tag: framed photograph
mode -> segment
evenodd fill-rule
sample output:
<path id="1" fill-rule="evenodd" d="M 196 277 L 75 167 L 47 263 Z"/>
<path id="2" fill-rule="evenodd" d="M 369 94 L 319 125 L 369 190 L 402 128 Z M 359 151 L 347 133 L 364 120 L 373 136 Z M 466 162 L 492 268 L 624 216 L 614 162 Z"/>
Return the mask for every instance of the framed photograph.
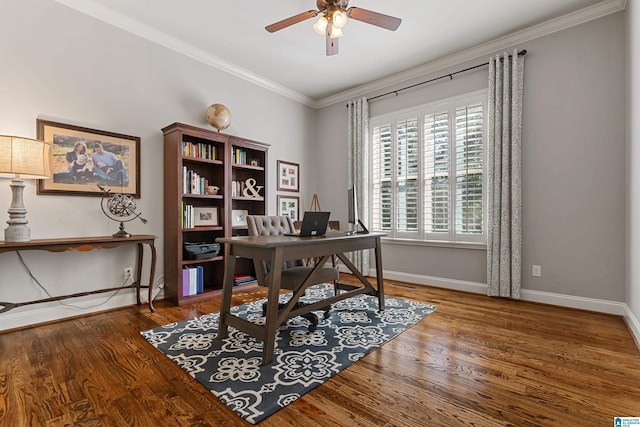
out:
<path id="1" fill-rule="evenodd" d="M 232 210 L 232 226 L 246 226 L 247 224 L 246 218 L 248 214 L 248 210 Z"/>
<path id="2" fill-rule="evenodd" d="M 278 178 L 277 181 L 277 190 L 282 191 L 286 191 L 299 192 L 300 186 L 300 168 L 299 164 L 295 163 L 278 160 L 277 165 Z"/>
<path id="3" fill-rule="evenodd" d="M 285 215 L 290 217 L 293 221 L 297 221 L 299 218 L 299 206 L 300 200 L 298 196 L 286 196 L 278 195 L 277 198 L 278 211 L 278 215 L 281 216 Z"/>
<path id="4" fill-rule="evenodd" d="M 78 126 L 37 119 L 37 138 L 53 143 L 50 156 L 51 178 L 38 180 L 37 193 L 91 196 L 103 196 L 98 184 L 112 193 L 121 193 L 140 198 L 140 138 L 116 133 L 86 128 Z"/>
<path id="5" fill-rule="evenodd" d="M 218 226 L 218 211 L 217 207 L 194 207 L 194 226 Z"/>

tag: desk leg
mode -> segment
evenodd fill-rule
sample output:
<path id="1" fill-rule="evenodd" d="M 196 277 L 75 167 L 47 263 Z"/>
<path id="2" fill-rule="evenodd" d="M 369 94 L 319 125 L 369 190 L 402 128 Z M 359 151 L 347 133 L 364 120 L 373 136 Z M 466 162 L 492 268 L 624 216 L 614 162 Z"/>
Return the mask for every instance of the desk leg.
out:
<path id="1" fill-rule="evenodd" d="M 153 305 L 153 286 L 155 277 L 156 259 L 156 249 L 155 245 L 152 240 L 149 245 L 151 252 L 151 259 L 149 280 L 148 295 L 148 302 L 151 312 L 155 312 L 155 309 Z"/>
<path id="2" fill-rule="evenodd" d="M 375 251 L 374 249 L 375 254 L 376 276 L 378 297 L 379 301 L 379 310 L 381 311 L 385 309 L 384 293 L 383 270 L 382 262 L 381 245 L 380 237 L 377 237 L 376 240 Z"/>
<path id="3" fill-rule="evenodd" d="M 278 306 L 280 291 L 280 286 L 282 267 L 282 248 L 277 248 L 273 251 L 270 264 L 272 268 L 271 273 L 271 281 L 269 285 L 265 324 L 265 333 L 263 345 L 262 365 L 266 365 L 272 362 L 275 345 L 275 339 L 278 326 Z"/>
<path id="4" fill-rule="evenodd" d="M 236 256 L 231 253 L 231 249 L 226 257 L 225 268 L 223 283 L 223 290 L 220 313 L 218 339 L 222 339 L 228 336 L 227 316 L 229 315 L 231 304 L 231 299 L 233 291 Z"/>

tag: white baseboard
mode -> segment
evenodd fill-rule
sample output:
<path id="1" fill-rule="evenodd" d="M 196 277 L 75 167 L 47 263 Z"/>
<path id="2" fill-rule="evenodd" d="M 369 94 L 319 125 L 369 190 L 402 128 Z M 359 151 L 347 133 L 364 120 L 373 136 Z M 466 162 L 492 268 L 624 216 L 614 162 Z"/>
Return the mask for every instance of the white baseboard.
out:
<path id="1" fill-rule="evenodd" d="M 521 299 L 527 301 L 580 309 L 610 314 L 625 316 L 625 304 L 621 302 L 617 302 L 560 294 L 525 289 L 521 289 Z M 487 294 L 488 284 L 435 277 L 411 274 L 392 271 L 385 271 L 383 276 L 387 279 L 404 281 L 419 284 L 440 287 L 448 289 L 464 291 L 482 294 Z"/>
<path id="2" fill-rule="evenodd" d="M 640 322 L 628 306 L 625 303 L 625 312 L 624 316 L 626 323 L 632 334 L 635 340 L 636 345 L 640 350 Z"/>
<path id="3" fill-rule="evenodd" d="M 383 273 L 385 279 L 392 280 L 397 280 L 405 282 L 438 287 L 455 290 L 483 294 L 487 294 L 487 285 L 480 283 L 459 280 L 437 277 L 413 274 L 409 273 L 385 270 Z M 375 275 L 375 270 L 370 272 L 371 275 Z"/>
<path id="4" fill-rule="evenodd" d="M 553 293 L 531 290 L 521 289 L 521 300 L 579 309 L 623 316 L 636 342 L 637 346 L 640 350 L 640 322 L 625 303 Z M 384 279 L 394 280 L 455 290 L 487 295 L 488 284 L 414 274 L 392 271 L 384 271 Z M 375 276 L 375 270 L 371 270 L 369 274 Z"/>
<path id="5" fill-rule="evenodd" d="M 89 297 L 67 299 L 57 302 L 26 306 L 14 308 L 13 310 L 2 314 L 2 322 L 0 331 L 7 330 L 40 324 L 93 313 L 132 305 L 136 303 L 135 293 L 132 289 L 125 292 L 121 292 L 109 299 L 110 293 L 97 294 Z M 145 304 L 147 298 L 141 298 Z"/>

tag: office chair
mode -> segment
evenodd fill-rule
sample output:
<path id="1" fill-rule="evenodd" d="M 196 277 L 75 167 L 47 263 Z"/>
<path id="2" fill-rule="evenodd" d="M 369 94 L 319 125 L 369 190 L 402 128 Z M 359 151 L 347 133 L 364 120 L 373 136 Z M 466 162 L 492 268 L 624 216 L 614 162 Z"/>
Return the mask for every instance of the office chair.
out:
<path id="1" fill-rule="evenodd" d="M 267 216 L 247 215 L 248 232 L 249 236 L 258 236 L 281 235 L 295 232 L 294 224 L 291 218 L 287 216 Z M 306 266 L 302 259 L 301 260 L 285 261 L 282 268 L 280 288 L 292 291 L 296 291 L 307 277 L 313 268 L 313 266 Z M 254 265 L 256 272 L 256 278 L 259 285 L 268 287 L 271 279 L 268 263 L 254 259 Z M 335 283 L 339 278 L 339 270 L 335 267 L 322 267 L 319 271 L 313 284 L 319 284 L 331 282 Z M 318 316 L 312 312 L 301 316 L 310 322 L 309 330 L 313 332 L 316 328 L 319 322 Z M 323 308 L 325 320 L 328 317 L 331 306 L 329 305 Z M 263 316 L 266 312 L 266 302 L 263 306 Z M 298 302 L 298 307 L 305 304 L 302 302 Z M 284 306 L 280 303 L 279 310 Z"/>

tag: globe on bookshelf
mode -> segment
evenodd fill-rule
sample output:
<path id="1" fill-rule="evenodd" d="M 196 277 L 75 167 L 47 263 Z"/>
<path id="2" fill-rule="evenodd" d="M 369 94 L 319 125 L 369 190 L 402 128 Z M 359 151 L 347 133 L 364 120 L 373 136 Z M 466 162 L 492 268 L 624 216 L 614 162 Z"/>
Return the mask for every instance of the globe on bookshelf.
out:
<path id="1" fill-rule="evenodd" d="M 230 124 L 231 118 L 231 113 L 225 105 L 215 103 L 209 106 L 206 112 L 205 117 L 208 123 L 219 131 L 228 128 Z"/>
<path id="2" fill-rule="evenodd" d="M 98 185 L 102 193 L 101 208 L 103 212 L 108 218 L 117 222 L 120 222 L 119 231 L 111 236 L 118 238 L 126 238 L 131 237 L 130 233 L 126 232 L 124 225 L 125 222 L 129 222 L 139 218 L 143 223 L 147 223 L 147 220 L 141 216 L 141 213 L 136 213 L 137 206 L 132 196 L 121 193 L 112 193 L 103 187 Z"/>

